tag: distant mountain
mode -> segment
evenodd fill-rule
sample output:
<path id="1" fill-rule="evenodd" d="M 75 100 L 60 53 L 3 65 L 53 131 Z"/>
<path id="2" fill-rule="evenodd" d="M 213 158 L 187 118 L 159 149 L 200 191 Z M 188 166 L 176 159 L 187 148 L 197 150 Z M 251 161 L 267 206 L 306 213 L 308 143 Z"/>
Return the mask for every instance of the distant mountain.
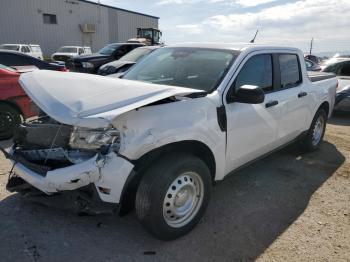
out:
<path id="1" fill-rule="evenodd" d="M 316 52 L 312 54 L 319 56 L 320 57 L 332 57 L 337 53 L 343 54 L 346 55 L 350 55 L 350 50 L 346 51 L 345 49 L 345 51 L 333 52 L 335 51 L 331 52 Z"/>

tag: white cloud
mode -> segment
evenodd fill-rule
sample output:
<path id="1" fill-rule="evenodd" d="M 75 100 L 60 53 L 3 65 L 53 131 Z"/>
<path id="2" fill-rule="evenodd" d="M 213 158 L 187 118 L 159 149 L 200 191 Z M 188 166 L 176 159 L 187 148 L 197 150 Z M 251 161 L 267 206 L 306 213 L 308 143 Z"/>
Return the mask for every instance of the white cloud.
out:
<path id="1" fill-rule="evenodd" d="M 340 23 L 342 19 L 348 21 L 348 14 L 345 10 L 350 11 L 350 2 L 345 0 L 308 0 L 306 1 L 300 1 L 296 2 L 264 9 L 256 13 L 249 13 L 225 15 L 219 15 L 213 16 L 204 21 L 205 24 L 210 25 L 220 30 L 229 31 L 239 28 L 249 28 L 253 26 L 279 26 L 287 24 L 298 24 L 302 27 L 310 23 L 317 21 L 322 27 L 328 24 L 330 20 L 334 20 Z M 304 25 L 300 23 L 304 21 Z"/>
<path id="2" fill-rule="evenodd" d="M 269 3 L 277 1 L 278 0 L 238 0 L 234 1 L 234 2 L 242 6 L 246 7 L 250 7 L 257 6 L 263 4 Z M 217 0 L 215 1 L 220 1 L 218 0 Z M 214 1 L 216 0 L 212 0 Z"/>
<path id="3" fill-rule="evenodd" d="M 202 1 L 200 0 L 164 0 L 157 2 L 157 5 L 161 5 L 176 4 L 192 4 Z"/>
<path id="4" fill-rule="evenodd" d="M 315 41 L 322 41 L 330 43 L 333 41 L 334 45 L 348 41 L 350 42 L 350 19 L 350 0 L 304 0 L 297 2 L 266 8 L 255 13 L 249 12 L 238 14 L 212 16 L 197 24 L 192 24 L 191 27 L 202 31 L 207 36 L 215 37 L 219 40 L 240 41 L 247 41 L 251 37 L 257 28 L 260 32 L 257 40 L 264 42 L 295 44 L 303 42 L 308 43 L 311 37 L 315 37 Z"/>
<path id="5" fill-rule="evenodd" d="M 159 5 L 176 4 L 184 4 L 207 3 L 212 4 L 219 3 L 223 3 L 231 5 L 233 4 L 237 4 L 244 7 L 251 7 L 273 2 L 278 1 L 276 0 L 229 0 L 231 1 L 225 0 L 162 0 L 156 3 Z"/>
<path id="6" fill-rule="evenodd" d="M 203 32 L 203 29 L 201 25 L 197 24 L 187 24 L 183 25 L 177 25 L 176 28 L 180 29 L 183 33 L 198 34 Z"/>

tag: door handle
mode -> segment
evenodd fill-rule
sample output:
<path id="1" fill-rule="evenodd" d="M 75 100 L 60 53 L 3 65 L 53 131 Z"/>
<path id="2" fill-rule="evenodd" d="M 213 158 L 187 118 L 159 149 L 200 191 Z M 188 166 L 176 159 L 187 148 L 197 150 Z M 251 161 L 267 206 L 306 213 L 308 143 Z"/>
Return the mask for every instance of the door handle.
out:
<path id="1" fill-rule="evenodd" d="M 307 95 L 307 92 L 301 92 L 298 94 L 298 98 L 299 98 L 303 97 Z"/>
<path id="2" fill-rule="evenodd" d="M 276 99 L 275 101 L 271 101 L 265 104 L 266 109 L 267 108 L 272 107 L 278 104 L 278 102 Z"/>

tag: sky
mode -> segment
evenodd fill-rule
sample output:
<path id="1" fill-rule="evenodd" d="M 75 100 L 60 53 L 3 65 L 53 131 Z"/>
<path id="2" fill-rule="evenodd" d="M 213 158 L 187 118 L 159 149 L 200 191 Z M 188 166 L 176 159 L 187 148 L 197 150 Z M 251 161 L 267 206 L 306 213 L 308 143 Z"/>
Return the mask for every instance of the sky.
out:
<path id="1" fill-rule="evenodd" d="M 311 38 L 314 37 L 314 52 L 333 52 L 350 50 L 350 0 L 301 0 L 297 1 L 285 0 L 100 0 L 101 3 L 144 13 L 160 17 L 159 26 L 163 33 L 163 41 L 167 44 L 190 42 L 247 42 L 252 39 L 257 29 L 259 30 L 256 43 L 292 46 L 300 48 L 305 52 L 309 50 Z"/>

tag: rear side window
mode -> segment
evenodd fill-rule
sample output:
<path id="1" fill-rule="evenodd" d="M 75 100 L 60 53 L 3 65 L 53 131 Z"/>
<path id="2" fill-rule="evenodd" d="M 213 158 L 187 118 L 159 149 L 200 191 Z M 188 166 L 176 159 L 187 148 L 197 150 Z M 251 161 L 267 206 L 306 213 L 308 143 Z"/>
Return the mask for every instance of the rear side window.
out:
<path id="1" fill-rule="evenodd" d="M 28 61 L 27 57 L 14 54 L 0 54 L 0 64 L 2 64 L 8 66 L 23 66 L 30 65 L 29 61 Z"/>
<path id="2" fill-rule="evenodd" d="M 52 67 L 51 65 L 38 59 L 30 57 L 24 56 L 26 55 L 8 54 L 1 54 L 0 52 L 0 64 L 2 64 L 8 66 L 33 66 L 33 65 L 39 68 L 40 69 L 51 69 Z"/>
<path id="3" fill-rule="evenodd" d="M 281 87 L 279 87 L 283 89 L 286 88 L 294 87 L 298 85 L 302 82 L 301 73 L 300 67 L 297 55 L 293 54 L 283 54 L 279 55 L 279 60 L 281 76 Z"/>
<path id="4" fill-rule="evenodd" d="M 117 58 L 120 58 L 121 57 L 127 53 L 131 50 L 131 46 L 129 45 L 124 45 L 120 47 L 119 47 L 115 54 L 116 59 Z"/>
<path id="5" fill-rule="evenodd" d="M 33 51 L 34 52 L 41 52 L 41 50 L 40 46 L 31 46 L 31 48 Z"/>
<path id="6" fill-rule="evenodd" d="M 30 51 L 29 47 L 25 46 L 22 46 L 21 48 L 21 52 L 27 53 L 31 52 Z"/>
<path id="7" fill-rule="evenodd" d="M 339 69 L 339 75 L 342 76 L 350 76 L 350 62 L 347 62 L 343 63 L 341 67 Z"/>
<path id="8" fill-rule="evenodd" d="M 241 70 L 238 75 L 235 81 L 235 87 L 237 88 L 244 85 L 252 85 L 257 86 L 261 88 L 266 92 L 273 90 L 273 80 L 272 60 L 272 56 L 268 54 L 263 54 L 261 55 L 257 55 L 251 58 L 246 62 Z"/>

